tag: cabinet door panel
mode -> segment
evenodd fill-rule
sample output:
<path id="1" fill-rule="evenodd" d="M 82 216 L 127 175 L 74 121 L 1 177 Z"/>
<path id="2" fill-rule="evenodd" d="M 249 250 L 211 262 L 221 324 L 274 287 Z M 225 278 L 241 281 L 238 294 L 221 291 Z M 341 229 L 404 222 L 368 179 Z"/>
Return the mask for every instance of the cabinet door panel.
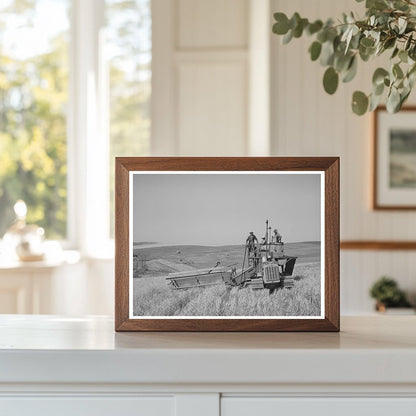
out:
<path id="1" fill-rule="evenodd" d="M 401 416 L 416 416 L 416 398 L 394 398 L 390 399 L 378 398 L 278 398 L 264 397 L 248 398 L 224 397 L 221 401 L 221 416 L 251 416 L 254 414 L 257 416 L 278 416 L 282 415 L 301 416 L 350 416 L 354 415 L 377 416 L 391 416 L 393 413 Z"/>
<path id="2" fill-rule="evenodd" d="M 0 398 L 0 414 L 10 416 L 75 416 L 117 416 L 121 415 L 126 416 L 174 416 L 175 411 L 173 397 L 119 397 L 115 398 L 111 397 L 24 397 Z"/>

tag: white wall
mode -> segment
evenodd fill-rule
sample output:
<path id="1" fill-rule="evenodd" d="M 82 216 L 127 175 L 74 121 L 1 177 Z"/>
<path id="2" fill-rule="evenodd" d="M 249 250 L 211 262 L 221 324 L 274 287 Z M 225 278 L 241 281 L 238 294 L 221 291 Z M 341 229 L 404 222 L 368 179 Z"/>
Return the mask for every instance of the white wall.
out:
<path id="1" fill-rule="evenodd" d="M 373 64 L 359 65 L 359 77 L 350 84 L 343 84 L 335 95 L 330 97 L 323 91 L 321 79 L 325 69 L 310 61 L 307 52 L 311 40 L 307 38 L 295 39 L 289 45 L 281 46 L 279 38 L 264 31 L 265 24 L 271 34 L 272 11 L 298 12 L 312 18 L 335 17 L 346 11 L 363 7 L 350 0 L 153 0 L 154 27 L 153 94 L 153 155 L 216 156 L 267 155 L 270 146 L 272 155 L 295 156 L 340 155 L 341 159 L 341 239 L 355 240 L 364 239 L 416 239 L 416 212 L 373 212 L 370 208 L 371 182 L 371 116 L 357 117 L 350 112 L 351 93 L 356 89 L 369 90 Z M 384 274 L 394 276 L 406 290 L 416 295 L 416 257 L 414 252 L 400 252 L 342 251 L 341 256 L 341 310 L 343 314 L 362 314 L 371 312 L 373 303 L 367 294 L 372 282 Z M 111 314 L 113 310 L 113 263 L 97 261 L 89 265 L 87 289 L 90 300 L 81 312 Z"/>
<path id="2" fill-rule="evenodd" d="M 359 117 L 352 114 L 350 107 L 352 92 L 357 88 L 370 93 L 372 71 L 377 66 L 377 62 L 359 64 L 359 76 L 349 84 L 342 84 L 334 96 L 327 95 L 322 88 L 322 78 L 324 70 L 318 63 L 310 61 L 307 50 L 312 40 L 307 37 L 295 39 L 288 45 L 282 45 L 278 36 L 272 36 L 272 80 L 271 91 L 272 103 L 271 118 L 272 141 L 271 146 L 273 155 L 286 156 L 319 156 L 324 155 L 341 157 L 341 240 L 416 240 L 416 212 L 394 212 L 372 211 L 370 205 L 372 169 L 372 124 L 370 115 Z M 368 295 L 368 290 L 374 280 L 385 274 L 395 277 L 403 288 L 416 295 L 416 257 L 414 252 L 362 251 L 341 251 L 341 308 L 343 314 L 365 313 L 371 311 L 373 303 Z M 363 16 L 363 6 L 351 0 L 272 0 L 272 12 L 281 11 L 291 14 L 295 11 L 311 19 L 341 16 L 344 11 L 361 10 L 359 15 Z M 382 63 L 379 57 L 378 66 Z"/>
<path id="3" fill-rule="evenodd" d="M 249 101 L 250 81 L 248 71 L 250 48 L 249 17 L 250 0 L 153 0 L 153 53 L 152 72 L 153 81 L 152 128 L 152 154 L 157 155 L 208 156 L 222 155 L 229 156 L 242 156 L 248 153 L 249 141 Z M 260 4 L 265 0 L 256 0 Z"/>

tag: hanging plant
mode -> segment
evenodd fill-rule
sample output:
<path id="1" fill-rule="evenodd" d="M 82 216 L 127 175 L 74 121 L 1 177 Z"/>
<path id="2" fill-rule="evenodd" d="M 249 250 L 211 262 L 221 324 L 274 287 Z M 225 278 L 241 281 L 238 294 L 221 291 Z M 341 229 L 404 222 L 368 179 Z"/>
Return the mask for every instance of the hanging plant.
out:
<path id="1" fill-rule="evenodd" d="M 390 65 L 386 68 L 380 67 L 375 70 L 372 79 L 372 90 L 369 94 L 359 91 L 354 92 L 352 98 L 352 109 L 355 114 L 362 115 L 369 111 L 373 111 L 385 95 L 387 110 L 391 113 L 398 112 L 414 87 L 416 71 L 416 2 L 409 0 L 366 0 L 365 5 L 366 9 L 365 18 L 360 20 L 352 13 L 343 15 L 339 23 L 330 18 L 325 22 L 318 20 L 312 22 L 296 13 L 289 19 L 284 13 L 274 13 L 273 33 L 283 36 L 283 44 L 287 44 L 294 38 L 299 38 L 305 34 L 313 36 L 314 40 L 309 47 L 309 53 L 312 61 L 319 61 L 322 66 L 326 67 L 323 78 L 323 87 L 328 94 L 335 94 L 340 81 L 349 82 L 354 79 L 357 72 L 357 65 L 359 60 L 366 62 L 375 57 L 386 53 L 390 54 Z M 365 0 L 356 0 L 359 4 Z"/>

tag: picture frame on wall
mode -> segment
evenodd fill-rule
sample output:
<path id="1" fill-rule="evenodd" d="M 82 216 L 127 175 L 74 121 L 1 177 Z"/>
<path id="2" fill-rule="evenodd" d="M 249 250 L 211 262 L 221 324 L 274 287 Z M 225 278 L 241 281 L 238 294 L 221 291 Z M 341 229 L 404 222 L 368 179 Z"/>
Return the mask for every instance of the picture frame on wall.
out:
<path id="1" fill-rule="evenodd" d="M 123 158 L 116 158 L 115 287 L 115 331 L 339 331 L 339 157 L 173 158 Z"/>
<path id="2" fill-rule="evenodd" d="M 385 107 L 379 107 L 374 111 L 373 120 L 373 155 L 374 159 L 373 166 L 373 210 L 416 210 L 416 107 L 404 107 L 399 113 L 393 114 L 388 113 Z"/>

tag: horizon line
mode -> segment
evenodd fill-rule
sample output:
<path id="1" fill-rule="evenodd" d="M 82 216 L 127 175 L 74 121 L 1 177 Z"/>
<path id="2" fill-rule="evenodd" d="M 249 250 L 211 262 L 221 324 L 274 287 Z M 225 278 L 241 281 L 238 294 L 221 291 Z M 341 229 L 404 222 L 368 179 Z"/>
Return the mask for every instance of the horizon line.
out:
<path id="1" fill-rule="evenodd" d="M 143 246 L 153 246 L 157 245 L 166 247 L 169 246 L 189 246 L 210 247 L 214 247 L 235 246 L 244 246 L 245 244 L 246 243 L 241 243 L 219 244 L 199 244 L 177 243 L 173 243 L 153 242 L 133 242 L 133 247 L 134 245 Z M 303 241 L 298 241 L 282 242 L 285 244 L 309 243 L 321 243 L 321 240 L 301 240 Z"/>

